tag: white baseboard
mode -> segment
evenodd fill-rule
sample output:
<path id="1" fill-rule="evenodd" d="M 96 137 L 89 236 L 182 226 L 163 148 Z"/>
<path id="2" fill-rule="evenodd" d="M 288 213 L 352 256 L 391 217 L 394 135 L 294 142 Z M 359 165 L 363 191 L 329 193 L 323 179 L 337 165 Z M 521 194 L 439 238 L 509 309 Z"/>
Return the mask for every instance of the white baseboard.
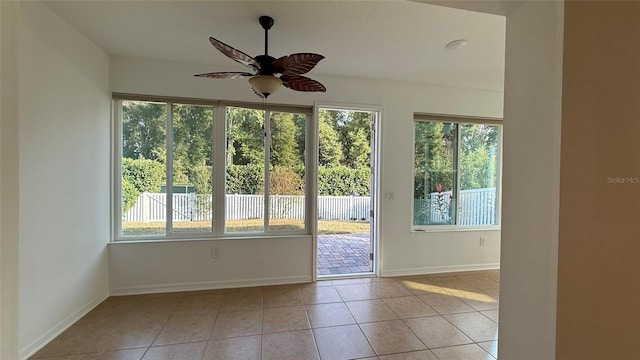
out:
<path id="1" fill-rule="evenodd" d="M 188 291 L 192 291 L 218 289 L 276 285 L 292 284 L 299 283 L 307 283 L 312 281 L 311 275 L 303 275 L 299 276 L 293 276 L 266 278 L 231 280 L 226 280 L 202 282 L 178 283 L 121 287 L 111 289 L 111 296 L 132 295 Z"/>
<path id="2" fill-rule="evenodd" d="M 414 275 L 420 275 L 453 272 L 473 271 L 484 270 L 492 270 L 501 268 L 499 263 L 490 263 L 488 264 L 476 264 L 462 265 L 442 266 L 430 267 L 410 268 L 398 269 L 384 270 L 380 273 L 382 277 L 407 276 Z"/>
<path id="3" fill-rule="evenodd" d="M 69 316 L 53 326 L 46 332 L 24 347 L 19 352 L 19 359 L 25 360 L 34 355 L 38 351 L 46 345 L 93 309 L 109 297 L 108 293 L 103 294 L 98 296 L 91 300 Z"/>

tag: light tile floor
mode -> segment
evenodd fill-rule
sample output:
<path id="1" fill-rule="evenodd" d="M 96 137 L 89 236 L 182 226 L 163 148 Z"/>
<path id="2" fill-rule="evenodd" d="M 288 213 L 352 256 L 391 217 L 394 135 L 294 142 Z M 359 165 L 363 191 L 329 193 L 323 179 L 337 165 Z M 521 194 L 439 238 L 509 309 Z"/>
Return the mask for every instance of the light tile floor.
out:
<path id="1" fill-rule="evenodd" d="M 32 359 L 67 360 L 146 360 L 153 359 L 200 360 L 249 359 L 306 360 L 318 359 L 439 360 L 491 360 L 497 358 L 497 338 L 499 270 L 389 278 L 367 278 L 324 281 L 308 284 L 117 297 L 109 298 L 38 352 Z"/>

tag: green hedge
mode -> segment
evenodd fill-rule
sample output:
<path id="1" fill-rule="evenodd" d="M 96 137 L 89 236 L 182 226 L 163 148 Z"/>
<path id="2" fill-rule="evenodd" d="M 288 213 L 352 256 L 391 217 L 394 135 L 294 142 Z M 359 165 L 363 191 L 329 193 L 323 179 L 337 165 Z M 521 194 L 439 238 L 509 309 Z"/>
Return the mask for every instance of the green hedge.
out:
<path id="1" fill-rule="evenodd" d="M 136 159 L 124 158 L 122 165 L 122 175 L 139 193 L 148 192 L 155 193 L 160 192 L 160 187 L 164 184 L 166 175 L 164 164 L 154 160 L 146 159 Z"/>
<path id="2" fill-rule="evenodd" d="M 345 196 L 350 195 L 352 191 L 356 193 L 360 196 L 370 196 L 370 179 L 371 173 L 369 168 L 364 168 L 354 169 L 342 166 L 335 167 L 320 167 L 318 170 L 318 185 L 319 195 L 330 196 Z"/>
<path id="3" fill-rule="evenodd" d="M 124 215 L 132 206 L 134 206 L 140 193 L 132 183 L 123 177 L 122 182 L 122 210 Z"/>
<path id="4" fill-rule="evenodd" d="M 318 187 L 319 195 L 326 196 L 347 196 L 354 192 L 361 196 L 370 196 L 370 168 L 353 169 L 345 166 L 324 167 L 320 166 L 318 170 Z M 157 161 L 142 159 L 137 160 L 131 159 L 123 159 L 123 193 L 127 185 L 127 192 L 133 194 L 132 190 L 136 189 L 137 193 L 148 192 L 160 192 L 160 188 L 165 180 L 164 164 Z M 228 165 L 226 175 L 226 188 L 228 194 L 258 194 L 264 192 L 264 171 L 262 165 L 249 164 L 247 165 Z M 298 183 L 292 178 L 294 174 L 280 174 L 283 170 L 279 171 L 274 171 L 273 176 L 280 175 L 288 175 L 282 179 L 278 178 L 278 183 L 285 181 Z M 296 168 L 289 172 L 296 172 L 298 180 L 304 178 L 304 168 Z M 128 184 L 133 185 L 133 189 L 128 188 Z M 289 188 L 286 192 L 292 192 Z M 129 183 L 125 186 L 124 181 Z"/>
<path id="5" fill-rule="evenodd" d="M 263 166 L 251 164 L 245 165 L 227 165 L 226 181 L 227 179 L 226 188 L 227 193 L 232 194 L 252 194 L 261 193 L 263 190 Z"/>

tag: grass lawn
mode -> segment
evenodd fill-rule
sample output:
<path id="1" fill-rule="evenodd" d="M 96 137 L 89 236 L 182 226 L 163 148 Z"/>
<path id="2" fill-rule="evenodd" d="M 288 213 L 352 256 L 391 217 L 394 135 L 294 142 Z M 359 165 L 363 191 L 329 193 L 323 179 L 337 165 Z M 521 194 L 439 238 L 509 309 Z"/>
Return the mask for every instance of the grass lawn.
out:
<path id="1" fill-rule="evenodd" d="M 318 231 L 319 235 L 330 234 L 369 233 L 369 222 L 365 221 L 318 220 Z M 123 235 L 163 235 L 165 232 L 165 224 L 161 222 L 126 222 L 122 224 L 123 226 Z M 227 232 L 255 232 L 263 230 L 263 219 L 250 219 L 248 220 L 226 220 Z M 181 222 L 174 222 L 173 226 L 174 232 L 208 232 L 211 228 L 211 222 L 207 221 L 193 222 L 183 221 Z M 302 229 L 304 225 L 303 220 L 274 219 L 270 221 L 270 230 L 275 231 Z"/>

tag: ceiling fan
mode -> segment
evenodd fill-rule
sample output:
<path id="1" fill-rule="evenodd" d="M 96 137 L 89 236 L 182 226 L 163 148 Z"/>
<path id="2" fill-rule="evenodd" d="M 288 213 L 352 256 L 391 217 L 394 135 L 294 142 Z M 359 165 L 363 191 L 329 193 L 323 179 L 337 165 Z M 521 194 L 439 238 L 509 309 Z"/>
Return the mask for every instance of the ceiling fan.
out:
<path id="1" fill-rule="evenodd" d="M 209 38 L 210 43 L 218 50 L 228 57 L 250 68 L 253 72 L 215 72 L 193 75 L 199 77 L 226 79 L 248 77 L 254 93 L 262 98 L 266 98 L 282 85 L 293 90 L 305 92 L 325 92 L 327 88 L 319 82 L 301 75 L 310 71 L 324 56 L 313 53 L 297 53 L 276 58 L 268 55 L 268 31 L 274 24 L 273 18 L 266 16 L 261 16 L 258 21 L 265 31 L 265 54 L 252 57 L 212 37 Z"/>

